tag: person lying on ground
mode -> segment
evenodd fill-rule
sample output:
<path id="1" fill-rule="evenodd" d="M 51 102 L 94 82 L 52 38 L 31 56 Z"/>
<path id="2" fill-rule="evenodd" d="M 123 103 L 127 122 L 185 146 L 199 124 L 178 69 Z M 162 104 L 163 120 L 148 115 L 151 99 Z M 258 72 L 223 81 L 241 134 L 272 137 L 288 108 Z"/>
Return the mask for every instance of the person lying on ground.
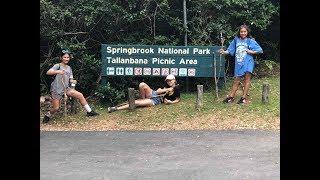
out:
<path id="1" fill-rule="evenodd" d="M 135 106 L 138 107 L 148 107 L 161 104 L 162 103 L 167 104 L 171 104 L 178 103 L 180 100 L 180 90 L 179 85 L 178 85 L 174 75 L 171 74 L 167 76 L 165 80 L 166 82 L 165 86 L 162 88 L 157 89 L 156 91 L 150 88 L 148 84 L 141 82 L 139 85 L 139 90 L 141 98 L 142 99 L 139 99 L 135 100 Z M 128 103 L 125 103 L 120 105 L 112 107 L 108 107 L 108 112 L 110 113 L 118 110 L 122 110 L 130 108 Z"/>

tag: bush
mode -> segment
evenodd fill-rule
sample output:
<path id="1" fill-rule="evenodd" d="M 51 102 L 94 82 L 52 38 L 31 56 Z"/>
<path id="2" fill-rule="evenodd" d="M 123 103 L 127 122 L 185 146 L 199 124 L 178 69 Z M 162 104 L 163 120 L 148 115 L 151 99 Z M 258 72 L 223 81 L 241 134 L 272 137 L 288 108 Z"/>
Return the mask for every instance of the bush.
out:
<path id="1" fill-rule="evenodd" d="M 269 60 L 261 60 L 263 61 L 258 61 L 258 62 L 255 69 L 255 73 L 258 77 L 262 77 L 275 76 L 280 74 L 280 63 L 276 63 L 275 61 Z"/>
<path id="2" fill-rule="evenodd" d="M 109 105 L 114 106 L 125 100 L 125 94 L 124 90 L 117 90 L 111 86 L 109 82 L 105 85 L 102 85 L 98 87 L 97 92 L 96 90 L 95 95 L 99 98 L 101 103 L 105 105 Z"/>

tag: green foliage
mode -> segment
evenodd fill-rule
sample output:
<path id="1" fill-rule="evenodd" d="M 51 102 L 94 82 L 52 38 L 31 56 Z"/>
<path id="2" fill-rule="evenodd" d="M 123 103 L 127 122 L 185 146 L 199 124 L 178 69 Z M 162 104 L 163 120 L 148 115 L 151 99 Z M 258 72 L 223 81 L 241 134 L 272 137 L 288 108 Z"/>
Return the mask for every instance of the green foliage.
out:
<path id="1" fill-rule="evenodd" d="M 278 42 L 266 41 L 262 43 L 262 45 L 264 49 L 264 54 L 266 54 L 266 59 L 274 59 L 274 61 L 279 62 L 280 58 L 280 43 Z"/>
<path id="2" fill-rule="evenodd" d="M 256 73 L 258 77 L 266 77 L 275 75 L 279 75 L 280 71 L 280 67 L 279 63 L 274 62 L 276 61 L 270 60 L 260 60 L 258 64 L 255 69 L 255 73 Z"/>
<path id="3" fill-rule="evenodd" d="M 85 94 L 92 94 L 92 90 L 96 89 L 99 84 L 97 84 L 97 81 L 99 77 L 101 69 L 101 64 L 100 60 L 94 57 L 94 55 L 82 54 L 80 54 L 74 57 L 74 61 L 69 64 L 75 69 L 74 71 L 74 78 L 78 80 L 79 83 L 76 85 L 80 88 L 77 89 L 79 90 Z"/>
<path id="4" fill-rule="evenodd" d="M 113 106 L 118 104 L 123 101 L 124 101 L 125 94 L 124 90 L 118 90 L 112 87 L 111 86 L 109 82 L 107 84 L 103 86 L 104 85 L 99 86 L 95 94 L 100 100 L 102 104 L 111 105 Z"/>
<path id="5" fill-rule="evenodd" d="M 246 24 L 251 26 L 252 28 L 256 28 L 264 30 L 270 25 L 272 16 L 279 14 L 279 6 L 271 3 L 271 1 L 263 0 L 212 0 L 208 1 L 204 0 L 199 0 L 195 1 L 190 1 L 191 7 L 188 13 L 191 14 L 189 20 L 189 27 L 190 37 L 193 44 L 220 44 L 219 41 L 218 36 L 221 32 L 230 40 L 236 35 L 238 26 L 242 24 Z"/>

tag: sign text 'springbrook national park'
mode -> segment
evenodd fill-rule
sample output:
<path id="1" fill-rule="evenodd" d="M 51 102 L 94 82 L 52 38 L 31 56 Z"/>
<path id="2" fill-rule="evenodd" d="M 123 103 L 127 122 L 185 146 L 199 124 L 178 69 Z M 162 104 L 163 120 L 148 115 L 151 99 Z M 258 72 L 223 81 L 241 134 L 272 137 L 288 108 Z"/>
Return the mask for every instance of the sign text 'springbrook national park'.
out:
<path id="1" fill-rule="evenodd" d="M 219 55 L 218 50 L 222 47 L 218 46 L 167 46 L 145 45 L 114 45 L 102 44 L 101 50 L 102 62 L 102 76 L 166 76 L 169 74 L 182 77 L 214 77 L 214 72 L 215 68 L 217 77 L 223 77 L 225 69 L 225 61 L 224 57 Z M 216 68 L 214 67 L 214 61 L 216 61 Z"/>

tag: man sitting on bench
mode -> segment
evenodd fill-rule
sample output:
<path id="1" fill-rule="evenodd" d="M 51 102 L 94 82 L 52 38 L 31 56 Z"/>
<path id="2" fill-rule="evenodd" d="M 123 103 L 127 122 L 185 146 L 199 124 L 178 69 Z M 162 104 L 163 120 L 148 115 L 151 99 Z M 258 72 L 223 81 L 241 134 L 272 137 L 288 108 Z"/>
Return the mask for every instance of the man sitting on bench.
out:
<path id="1" fill-rule="evenodd" d="M 139 88 L 141 99 L 139 99 L 135 100 L 135 106 L 139 107 L 143 107 L 157 105 L 162 103 L 167 104 L 171 104 L 176 103 L 180 101 L 180 89 L 178 84 L 177 83 L 174 75 L 171 74 L 166 77 L 165 82 L 166 80 L 166 84 L 164 88 L 160 88 L 155 91 L 150 88 L 146 83 L 142 82 L 139 84 Z M 130 104 L 126 103 L 125 104 L 118 106 L 112 107 L 108 107 L 108 112 L 110 113 L 119 110 L 128 109 Z"/>

